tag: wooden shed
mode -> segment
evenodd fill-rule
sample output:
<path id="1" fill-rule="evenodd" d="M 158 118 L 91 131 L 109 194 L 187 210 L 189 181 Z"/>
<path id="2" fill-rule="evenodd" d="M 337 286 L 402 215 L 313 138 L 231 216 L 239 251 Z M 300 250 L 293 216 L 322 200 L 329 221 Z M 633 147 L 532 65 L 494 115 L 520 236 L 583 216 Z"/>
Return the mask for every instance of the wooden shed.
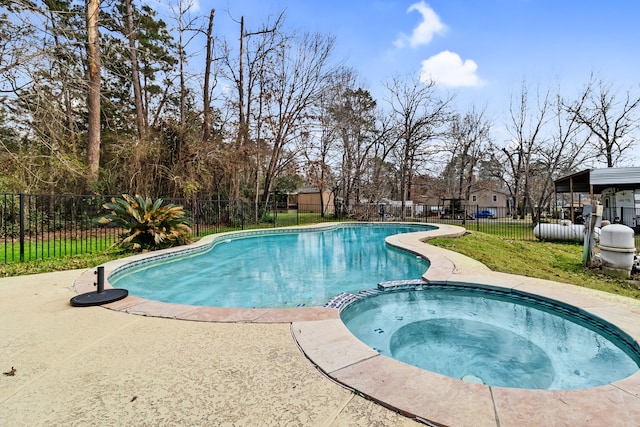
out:
<path id="1" fill-rule="evenodd" d="M 297 199 L 298 205 L 298 211 L 301 213 L 312 213 L 333 214 L 335 211 L 334 200 L 334 196 L 333 192 L 329 190 L 324 190 L 322 193 L 319 189 L 312 187 L 305 187 L 298 191 Z"/>

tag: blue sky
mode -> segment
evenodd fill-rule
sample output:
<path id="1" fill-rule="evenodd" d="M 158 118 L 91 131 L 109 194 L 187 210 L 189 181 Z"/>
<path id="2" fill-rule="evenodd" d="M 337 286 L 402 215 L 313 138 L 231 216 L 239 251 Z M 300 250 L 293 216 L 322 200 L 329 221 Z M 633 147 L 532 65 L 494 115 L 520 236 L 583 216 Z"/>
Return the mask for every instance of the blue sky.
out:
<path id="1" fill-rule="evenodd" d="M 285 10 L 289 28 L 333 34 L 337 40 L 337 57 L 344 58 L 346 64 L 356 69 L 369 85 L 373 86 L 393 75 L 423 71 L 432 76 L 441 86 L 481 100 L 494 94 L 517 91 L 523 79 L 532 84 L 567 86 L 567 91 L 580 89 L 592 71 L 616 86 L 626 88 L 640 84 L 640 75 L 637 71 L 640 60 L 640 25 L 636 22 L 640 16 L 640 2 L 613 0 L 607 2 L 588 0 L 463 0 L 400 1 L 367 0 L 200 0 L 199 8 L 204 13 L 212 7 L 216 9 L 216 29 L 223 33 L 238 30 L 229 17 L 237 19 L 244 15 L 247 29 L 256 28 L 268 17 Z"/>
<path id="2" fill-rule="evenodd" d="M 215 33 L 236 39 L 239 26 L 231 18 L 238 20 L 243 16 L 248 30 L 257 29 L 269 16 L 274 17 L 284 10 L 288 28 L 332 34 L 337 40 L 336 59 L 343 58 L 346 65 L 355 69 L 377 99 L 381 96 L 381 82 L 393 76 L 421 72 L 432 77 L 443 91 L 456 93 L 456 103 L 462 112 L 473 105 L 488 112 L 497 125 L 504 125 L 510 97 L 517 96 L 524 80 L 530 88 L 553 89 L 559 87 L 562 94 L 571 98 L 588 82 L 591 72 L 622 92 L 639 89 L 640 81 L 640 25 L 636 22 L 640 16 L 640 2 L 625 0 L 441 0 L 420 1 L 399 0 L 198 0 L 199 13 L 206 14 L 212 8 L 216 9 Z"/>

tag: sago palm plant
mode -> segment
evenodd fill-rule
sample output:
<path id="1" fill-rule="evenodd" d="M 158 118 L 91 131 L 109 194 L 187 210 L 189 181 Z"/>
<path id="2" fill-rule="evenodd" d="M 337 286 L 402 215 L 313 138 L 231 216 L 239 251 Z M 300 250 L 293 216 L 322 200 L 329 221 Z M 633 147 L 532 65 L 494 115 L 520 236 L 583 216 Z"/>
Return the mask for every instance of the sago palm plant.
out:
<path id="1" fill-rule="evenodd" d="M 123 194 L 121 198 L 113 198 L 102 206 L 111 212 L 98 220 L 101 224 L 124 229 L 125 233 L 121 235 L 121 239 L 117 244 L 126 249 L 141 250 L 155 250 L 189 243 L 190 226 L 191 220 L 183 207 L 170 204 L 163 205 L 163 199 L 157 199 L 153 202 L 152 198 Z"/>

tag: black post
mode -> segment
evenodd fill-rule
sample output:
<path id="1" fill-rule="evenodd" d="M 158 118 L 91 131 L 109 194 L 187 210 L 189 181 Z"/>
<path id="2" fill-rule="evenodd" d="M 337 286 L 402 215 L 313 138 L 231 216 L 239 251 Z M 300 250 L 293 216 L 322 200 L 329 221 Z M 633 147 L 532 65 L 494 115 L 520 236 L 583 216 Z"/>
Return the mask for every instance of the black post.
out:
<path id="1" fill-rule="evenodd" d="M 195 224 L 196 236 L 200 237 L 200 222 L 198 198 L 194 196 L 192 200 L 193 218 L 194 216 Z"/>
<path id="2" fill-rule="evenodd" d="M 20 262 L 24 262 L 25 242 L 25 225 L 24 220 L 25 222 L 24 213 L 25 213 L 24 204 L 25 195 L 21 192 L 19 195 L 19 242 Z"/>
<path id="3" fill-rule="evenodd" d="M 97 277 L 97 293 L 99 294 L 104 293 L 104 268 L 103 266 L 99 266 L 96 271 Z"/>
<path id="4" fill-rule="evenodd" d="M 277 200 L 273 200 L 272 202 L 273 208 L 273 220 L 274 228 L 278 227 L 277 226 L 277 218 L 278 204 Z"/>
<path id="5" fill-rule="evenodd" d="M 479 233 L 480 230 L 479 205 L 476 205 L 476 212 L 475 217 L 476 221 L 476 231 L 478 231 Z M 486 230 L 485 231 L 486 233 Z"/>
<path id="6" fill-rule="evenodd" d="M 243 201 L 239 201 L 240 209 L 241 226 L 241 230 L 244 230 L 244 205 L 243 207 L 244 202 Z"/>

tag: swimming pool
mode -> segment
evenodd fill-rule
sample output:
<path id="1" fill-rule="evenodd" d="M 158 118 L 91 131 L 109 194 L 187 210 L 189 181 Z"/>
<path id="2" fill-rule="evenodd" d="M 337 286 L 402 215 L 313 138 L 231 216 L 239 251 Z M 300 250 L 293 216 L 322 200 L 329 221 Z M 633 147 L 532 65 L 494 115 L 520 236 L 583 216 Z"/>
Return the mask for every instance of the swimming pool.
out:
<path id="1" fill-rule="evenodd" d="M 316 367 L 335 382 L 357 393 L 409 417 L 435 425 L 463 425 L 484 426 L 509 425 L 543 425 L 551 423 L 561 425 L 635 425 L 640 417 L 640 372 L 610 384 L 586 389 L 568 390 L 539 390 L 486 386 L 445 376 L 401 362 L 377 352 L 355 337 L 343 323 L 336 308 L 310 307 L 279 309 L 244 309 L 173 304 L 131 296 L 102 307 L 129 314 L 205 322 L 247 322 L 263 324 L 287 323 L 298 346 Z M 388 244 L 401 248 L 430 260 L 431 264 L 423 276 L 428 282 L 449 283 L 469 283 L 501 288 L 506 292 L 517 290 L 570 305 L 577 311 L 591 313 L 628 333 L 636 342 L 640 342 L 640 303 L 615 295 L 555 282 L 494 272 L 478 262 L 458 254 L 425 244 L 426 239 L 441 237 L 453 238 L 465 235 L 466 229 L 439 223 L 436 229 L 421 233 L 408 233 L 387 237 Z M 104 264 L 106 276 L 127 266 L 161 256 L 174 256 L 173 252 L 206 250 L 218 236 L 211 235 L 186 248 L 177 248 L 133 256 Z M 75 293 L 95 292 L 95 269 L 87 269 L 73 282 Z M 248 337 L 238 337 L 240 343 Z"/>
<path id="2" fill-rule="evenodd" d="M 514 291 L 505 291 L 470 284 L 420 285 L 396 288 L 391 284 L 389 290 L 379 290 L 349 304 L 341 312 L 342 321 L 354 335 L 379 353 L 420 368 L 451 377 L 490 386 L 558 390 L 582 389 L 611 383 L 637 373 L 640 362 L 640 349 L 634 340 L 613 325 L 568 305 Z"/>
<path id="3" fill-rule="evenodd" d="M 245 308 L 277 308 L 322 306 L 337 294 L 370 288 L 381 281 L 420 278 L 429 267 L 429 262 L 424 258 L 385 244 L 385 237 L 397 234 L 430 231 L 436 227 L 419 224 L 362 224 L 346 223 L 312 229 L 268 230 L 231 234 L 215 239 L 211 245 L 200 250 L 128 265 L 112 273 L 108 279 L 112 286 L 126 288 L 131 295 L 164 302 L 202 306 Z"/>

